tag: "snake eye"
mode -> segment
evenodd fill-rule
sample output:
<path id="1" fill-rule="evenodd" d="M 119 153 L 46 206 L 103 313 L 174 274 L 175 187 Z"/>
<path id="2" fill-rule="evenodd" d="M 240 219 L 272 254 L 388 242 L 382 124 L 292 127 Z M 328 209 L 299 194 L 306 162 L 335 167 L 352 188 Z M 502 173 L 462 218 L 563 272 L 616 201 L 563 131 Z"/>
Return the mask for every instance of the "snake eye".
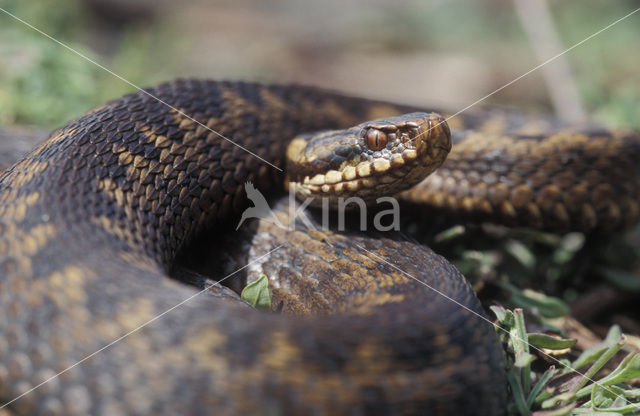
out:
<path id="1" fill-rule="evenodd" d="M 379 130 L 375 129 L 371 129 L 366 132 L 365 136 L 367 144 L 370 149 L 375 151 L 383 149 L 388 144 L 388 138 L 387 134 Z"/>

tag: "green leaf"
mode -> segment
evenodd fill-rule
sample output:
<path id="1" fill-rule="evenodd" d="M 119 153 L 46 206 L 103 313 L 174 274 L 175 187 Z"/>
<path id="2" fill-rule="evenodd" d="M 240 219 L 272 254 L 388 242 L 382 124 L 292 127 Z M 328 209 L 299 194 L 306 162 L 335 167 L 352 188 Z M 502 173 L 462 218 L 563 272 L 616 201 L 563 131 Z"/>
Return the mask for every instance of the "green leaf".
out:
<path id="1" fill-rule="evenodd" d="M 242 299 L 248 302 L 257 309 L 264 310 L 271 310 L 271 298 L 268 289 L 268 278 L 264 275 L 255 281 L 247 285 L 243 290 L 241 294 Z"/>
<path id="2" fill-rule="evenodd" d="M 507 371 L 507 379 L 511 388 L 514 400 L 520 414 L 525 415 L 529 414 L 529 410 L 526 404 L 525 396 L 521 385 L 518 380 L 517 376 L 513 370 Z"/>
<path id="3" fill-rule="evenodd" d="M 527 309 L 534 309 L 542 316 L 548 318 L 555 318 L 565 316 L 569 314 L 569 309 L 567 305 L 559 299 L 554 297 L 548 296 L 530 289 L 520 290 L 516 288 L 512 285 L 508 285 L 508 290 L 512 291 L 512 302 L 518 306 Z"/>
<path id="4" fill-rule="evenodd" d="M 583 247 L 585 240 L 584 234 L 579 233 L 570 233 L 561 238 L 559 246 L 554 252 L 553 255 L 553 262 L 558 265 L 564 265 L 573 259 L 576 253 Z"/>
<path id="5" fill-rule="evenodd" d="M 520 352 L 516 355 L 516 359 L 513 365 L 514 367 L 519 368 L 524 368 L 530 365 L 536 358 L 534 355 L 524 352 Z"/>
<path id="6" fill-rule="evenodd" d="M 622 333 L 621 328 L 617 325 L 613 325 L 609 330 L 605 339 L 603 342 L 608 346 L 611 346 L 619 342 L 622 337 Z"/>
<path id="7" fill-rule="evenodd" d="M 624 393 L 625 397 L 634 398 L 640 398 L 640 389 L 627 389 L 629 390 L 624 390 Z"/>
<path id="8" fill-rule="evenodd" d="M 576 232 L 572 232 L 565 235 L 562 239 L 561 244 L 564 249 L 572 252 L 576 252 L 580 250 L 584 246 L 585 240 L 585 235 L 581 233 Z"/>
<path id="9" fill-rule="evenodd" d="M 544 409 L 549 409 L 565 402 L 574 401 L 574 396 L 570 391 L 565 393 L 559 394 L 548 399 L 542 402 L 541 407 Z"/>
<path id="10" fill-rule="evenodd" d="M 605 385 L 621 383 L 631 379 L 640 377 L 640 354 L 630 353 L 619 365 L 612 373 L 598 381 L 598 385 Z"/>
<path id="11" fill-rule="evenodd" d="M 532 271 L 535 269 L 536 262 L 536 258 L 529 248 L 521 242 L 517 240 L 509 240 L 505 246 L 505 250 L 513 256 L 520 264 L 524 266 L 527 270 Z"/>
<path id="12" fill-rule="evenodd" d="M 522 309 L 518 308 L 513 311 L 514 319 L 514 326 L 511 332 L 512 340 L 514 348 L 516 354 L 520 352 L 529 352 L 529 346 L 528 339 L 524 317 L 524 313 Z"/>
<path id="13" fill-rule="evenodd" d="M 585 350 L 574 362 L 570 367 L 577 369 L 585 365 L 596 361 L 608 348 L 607 346 L 602 346 L 596 345 Z"/>
<path id="14" fill-rule="evenodd" d="M 584 376 L 571 390 L 578 397 L 583 397 L 590 393 L 591 387 L 586 384 L 593 379 L 598 371 L 610 360 L 614 357 L 617 352 L 621 349 L 624 344 L 624 338 L 621 338 L 618 342 L 607 349 L 591 366 L 584 375 Z M 620 366 L 607 377 L 613 377 L 618 370 L 622 368 L 627 360 L 631 355 L 620 364 Z M 607 384 L 604 382 L 605 378 L 598 381 L 598 386 L 604 386 Z"/>
<path id="15" fill-rule="evenodd" d="M 595 270 L 607 280 L 611 283 L 618 287 L 622 289 L 634 291 L 640 291 L 640 278 L 636 275 L 630 272 L 614 268 L 604 267 L 599 267 Z"/>
<path id="16" fill-rule="evenodd" d="M 495 315 L 497 319 L 500 323 L 503 323 L 506 317 L 506 310 L 503 306 L 493 305 L 489 307 Z"/>
<path id="17" fill-rule="evenodd" d="M 575 403 L 556 409 L 550 410 L 537 411 L 532 413 L 532 416 L 565 416 L 570 414 L 572 410 L 576 407 Z"/>
<path id="18" fill-rule="evenodd" d="M 528 340 L 530 344 L 536 347 L 555 350 L 559 350 L 573 347 L 577 341 L 576 339 L 565 339 L 544 334 L 540 333 L 528 333 Z"/>
<path id="19" fill-rule="evenodd" d="M 452 240 L 464 234 L 467 231 L 463 225 L 456 225 L 443 231 L 439 233 L 433 238 L 436 243 L 441 243 Z"/>
<path id="20" fill-rule="evenodd" d="M 531 383 L 531 371 L 530 364 L 535 358 L 533 355 L 529 354 L 529 349 L 528 336 L 526 331 L 526 327 L 524 319 L 524 313 L 522 309 L 517 308 L 513 311 L 514 313 L 515 323 L 514 327 L 510 332 L 516 358 L 516 363 L 514 363 L 514 368 L 519 368 L 520 372 L 522 387 L 524 394 L 527 395 L 530 393 Z"/>
<path id="21" fill-rule="evenodd" d="M 555 366 L 550 366 L 540 378 L 536 382 L 531 391 L 526 401 L 528 408 L 532 408 L 531 407 L 535 401 L 535 400 L 542 391 L 545 386 L 553 376 L 556 372 Z"/>
<path id="22" fill-rule="evenodd" d="M 593 386 L 593 390 L 597 392 L 598 396 L 605 398 L 611 399 L 613 404 L 613 400 L 620 399 L 624 394 L 624 390 L 621 388 L 614 385 L 607 386 L 607 389 L 599 388 L 598 384 L 594 383 Z"/>
<path id="23" fill-rule="evenodd" d="M 620 327 L 617 325 L 613 325 L 610 329 L 604 341 L 587 349 L 573 362 L 572 367 L 577 369 L 585 365 L 596 361 L 606 350 L 620 341 L 622 334 Z"/>
<path id="24" fill-rule="evenodd" d="M 503 306 L 494 305 L 489 307 L 496 316 L 499 323 L 509 329 L 513 328 L 515 324 L 515 319 L 514 315 L 512 311 L 504 308 Z"/>

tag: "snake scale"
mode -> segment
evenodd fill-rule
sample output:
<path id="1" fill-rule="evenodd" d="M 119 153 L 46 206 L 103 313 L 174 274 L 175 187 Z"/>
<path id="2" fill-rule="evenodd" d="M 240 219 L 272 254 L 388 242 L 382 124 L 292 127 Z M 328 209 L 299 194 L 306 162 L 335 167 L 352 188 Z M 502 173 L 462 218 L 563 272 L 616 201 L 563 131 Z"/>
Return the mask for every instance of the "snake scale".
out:
<path id="1" fill-rule="evenodd" d="M 345 96 L 315 88 L 211 81 L 179 80 L 146 90 L 175 109 L 139 91 L 95 109 L 58 130 L 0 177 L 0 403 L 12 402 L 0 410 L 0 415 L 395 414 L 497 414 L 507 400 L 500 349 L 492 326 L 473 314 L 485 314 L 462 274 L 440 256 L 393 233 L 283 229 L 263 221 L 252 224 L 251 255 L 260 259 L 248 273 L 265 273 L 274 280 L 274 305 L 287 314 L 260 313 L 229 296 L 199 294 L 197 289 L 167 277 L 180 251 L 204 229 L 220 232 L 247 207 L 243 184 L 249 180 L 264 192 L 282 182 L 282 174 L 259 159 L 194 122 L 186 114 L 278 167 L 284 166 L 287 143 L 299 133 L 353 126 L 364 121 L 406 112 L 412 108 Z M 410 204 L 428 204 L 433 209 L 501 223 L 560 229 L 616 228 L 638 220 L 637 165 L 640 139 L 632 132 L 551 128 L 547 121 L 480 111 L 450 119 L 455 144 L 446 165 L 400 198 Z M 186 303 L 140 329 L 136 328 L 187 299 Z M 449 300 L 421 285 L 421 281 L 449 296 Z"/>

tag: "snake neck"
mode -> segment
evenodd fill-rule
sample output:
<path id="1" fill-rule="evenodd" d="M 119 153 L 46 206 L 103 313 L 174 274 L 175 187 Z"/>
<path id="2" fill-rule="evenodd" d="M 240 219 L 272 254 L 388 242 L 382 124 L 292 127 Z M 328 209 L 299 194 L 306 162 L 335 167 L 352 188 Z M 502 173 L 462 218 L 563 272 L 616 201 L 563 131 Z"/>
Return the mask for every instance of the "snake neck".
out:
<path id="1" fill-rule="evenodd" d="M 96 109 L 52 134 L 46 142 L 13 167 L 0 183 L 0 217 L 6 226 L 27 230 L 54 228 L 72 236 L 73 245 L 84 246 L 87 239 L 114 238 L 125 242 L 133 250 L 140 250 L 167 268 L 179 250 L 197 230 L 227 220 L 246 206 L 244 183 L 251 180 L 261 191 L 282 180 L 279 168 L 283 165 L 286 145 L 296 134 L 320 129 L 346 127 L 394 108 L 370 101 L 346 97 L 314 88 L 266 86 L 257 84 L 180 80 L 125 96 Z M 93 235 L 86 236 L 86 222 L 92 223 Z"/>

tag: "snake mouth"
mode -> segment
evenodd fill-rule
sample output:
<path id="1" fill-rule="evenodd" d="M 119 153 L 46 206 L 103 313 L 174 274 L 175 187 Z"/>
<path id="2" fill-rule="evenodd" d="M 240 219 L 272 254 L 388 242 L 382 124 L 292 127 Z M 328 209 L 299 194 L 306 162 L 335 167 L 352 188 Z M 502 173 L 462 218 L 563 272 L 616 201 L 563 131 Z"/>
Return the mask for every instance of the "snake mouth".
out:
<path id="1" fill-rule="evenodd" d="M 364 197 L 369 200 L 382 196 L 394 195 L 416 184 L 438 167 L 443 162 L 451 147 L 451 136 L 445 120 L 441 115 L 424 113 L 411 113 L 405 115 L 366 122 L 347 130 L 326 132 L 301 138 L 306 144 L 289 164 L 289 175 L 300 197 L 316 196 L 321 197 Z M 303 143 L 296 143 L 297 148 L 302 147 Z M 287 153 L 290 159 L 294 155 Z"/>

